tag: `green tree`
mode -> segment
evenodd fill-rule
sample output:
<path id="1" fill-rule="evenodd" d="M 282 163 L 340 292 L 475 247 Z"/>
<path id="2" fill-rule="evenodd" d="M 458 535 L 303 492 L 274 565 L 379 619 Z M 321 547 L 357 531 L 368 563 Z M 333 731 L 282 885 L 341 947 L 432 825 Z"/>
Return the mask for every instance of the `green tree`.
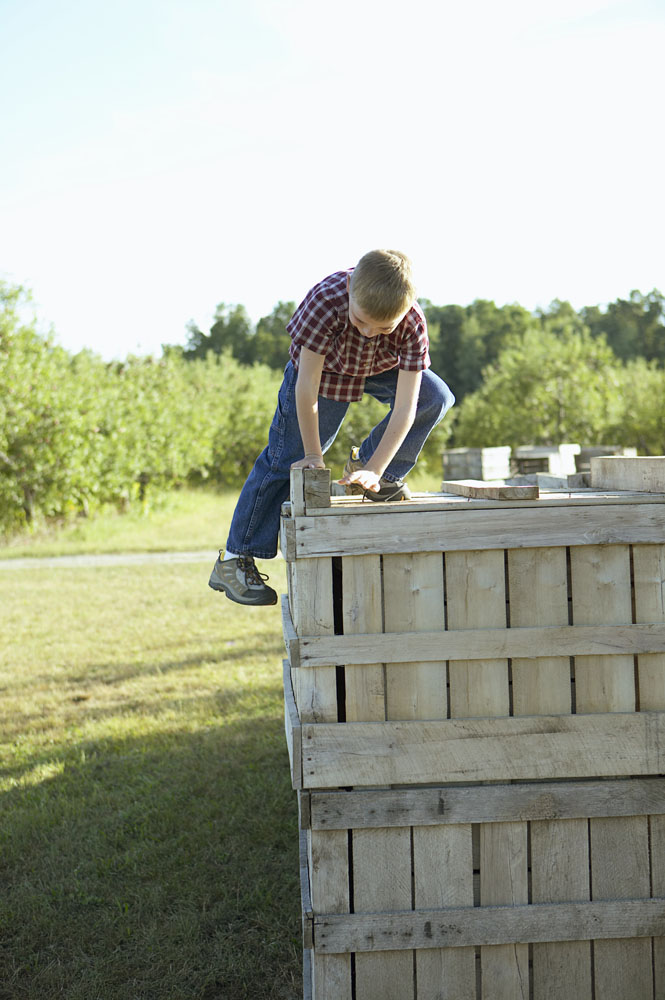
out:
<path id="1" fill-rule="evenodd" d="M 579 330 L 576 323 L 562 325 L 559 318 L 545 318 L 533 323 L 525 333 L 508 341 L 495 362 L 485 370 L 483 387 L 462 402 L 455 427 L 455 445 L 477 447 L 500 445 L 555 444 L 567 441 L 595 444 L 605 441 L 608 428 L 617 426 L 622 408 L 620 396 L 621 368 L 614 355 L 602 338 L 593 338 L 586 329 Z"/>
<path id="2" fill-rule="evenodd" d="M 216 309 L 209 333 L 205 335 L 192 321 L 188 325 L 188 340 L 183 356 L 189 360 L 204 358 L 210 352 L 218 354 L 228 351 L 241 363 L 249 363 L 253 361 L 251 340 L 252 326 L 244 306 L 220 303 Z"/>
<path id="3" fill-rule="evenodd" d="M 604 312 L 599 306 L 587 307 L 581 310 L 581 317 L 588 326 L 594 336 L 604 335 L 609 345 L 620 359 L 627 360 L 641 356 L 649 360 L 656 360 L 662 365 L 665 361 L 665 298 L 655 289 L 645 296 L 636 290 L 631 291 L 629 299 L 618 299 L 609 305 Z"/>
<path id="4" fill-rule="evenodd" d="M 251 343 L 253 360 L 265 364 L 270 368 L 283 370 L 289 358 L 289 351 L 291 339 L 286 327 L 296 307 L 295 303 L 291 301 L 287 302 L 280 301 L 274 308 L 269 316 L 263 317 L 259 320 Z"/>
<path id="5" fill-rule="evenodd" d="M 637 358 L 627 363 L 621 370 L 619 380 L 619 393 L 622 403 L 622 412 L 620 418 L 610 432 L 612 441 L 618 444 L 636 447 L 639 454 L 665 455 L 665 370 L 657 365 L 655 361 L 647 361 L 643 358 Z"/>

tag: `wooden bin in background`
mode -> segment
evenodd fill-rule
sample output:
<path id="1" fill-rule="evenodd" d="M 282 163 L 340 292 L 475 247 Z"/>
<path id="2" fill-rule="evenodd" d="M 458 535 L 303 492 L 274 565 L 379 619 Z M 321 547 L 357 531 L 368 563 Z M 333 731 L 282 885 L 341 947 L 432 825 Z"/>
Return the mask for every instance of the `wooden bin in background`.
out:
<path id="1" fill-rule="evenodd" d="M 306 996 L 321 1000 L 655 1000 L 665 993 L 665 494 L 604 490 L 543 494 L 538 500 L 486 500 L 439 494 L 391 505 L 328 497 L 325 481 L 309 492 L 309 476 L 296 473 L 282 522 L 282 550 L 288 564 L 288 596 L 284 601 L 286 727 L 293 779 L 300 805 Z"/>

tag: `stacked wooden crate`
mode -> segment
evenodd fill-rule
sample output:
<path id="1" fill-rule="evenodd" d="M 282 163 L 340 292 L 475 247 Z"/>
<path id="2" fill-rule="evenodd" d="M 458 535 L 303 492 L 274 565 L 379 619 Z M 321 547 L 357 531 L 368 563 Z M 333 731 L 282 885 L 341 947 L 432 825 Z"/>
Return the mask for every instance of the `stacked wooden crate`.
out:
<path id="1" fill-rule="evenodd" d="M 391 505 L 328 497 L 326 482 L 309 492 L 308 474 L 296 473 L 282 523 L 282 551 L 288 563 L 289 595 L 284 601 L 286 725 L 293 779 L 301 803 L 305 994 L 319 1000 L 573 1000 L 655 1000 L 665 993 L 665 494 L 602 489 L 540 496 L 537 500 L 488 500 L 439 495 Z"/>

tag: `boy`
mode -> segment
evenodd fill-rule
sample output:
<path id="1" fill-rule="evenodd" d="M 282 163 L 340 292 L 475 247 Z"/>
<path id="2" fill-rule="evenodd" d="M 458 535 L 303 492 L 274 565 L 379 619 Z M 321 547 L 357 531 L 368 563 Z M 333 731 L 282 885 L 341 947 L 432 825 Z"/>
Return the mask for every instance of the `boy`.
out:
<path id="1" fill-rule="evenodd" d="M 290 468 L 326 468 L 323 456 L 335 439 L 351 401 L 358 401 L 365 391 L 390 406 L 390 412 L 352 453 L 339 482 L 350 492 L 363 493 L 371 500 L 402 500 L 411 497 L 403 479 L 413 467 L 428 435 L 455 401 L 446 384 L 430 370 L 429 344 L 425 317 L 417 303 L 409 259 L 398 251 L 376 250 L 365 254 L 354 268 L 333 273 L 311 289 L 287 325 L 292 342 L 267 446 L 258 458 L 242 490 L 232 520 L 225 553 L 217 559 L 208 584 L 238 603 L 250 605 L 275 605 L 278 596 L 255 567 L 254 558 L 276 557 L 281 505 L 289 496 Z"/>

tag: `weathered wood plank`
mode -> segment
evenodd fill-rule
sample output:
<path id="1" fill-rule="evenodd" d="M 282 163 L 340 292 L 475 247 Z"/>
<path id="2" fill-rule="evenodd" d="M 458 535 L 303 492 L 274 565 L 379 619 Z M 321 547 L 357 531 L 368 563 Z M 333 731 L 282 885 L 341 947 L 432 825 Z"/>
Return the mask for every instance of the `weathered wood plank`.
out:
<path id="1" fill-rule="evenodd" d="M 307 830 L 312 907 L 315 913 L 325 912 L 330 913 L 348 914 L 350 909 L 348 846 L 348 837 L 345 831 L 322 832 Z M 349 954 L 324 954 L 315 947 L 313 954 L 313 993 L 316 1000 L 352 1000 L 351 958 Z M 314 943 L 316 947 L 316 933 L 314 929 Z"/>
<path id="2" fill-rule="evenodd" d="M 317 914 L 314 921 L 315 945 L 320 953 L 332 953 L 451 947 L 579 940 L 607 940 L 625 938 L 647 938 L 661 932 L 665 915 L 665 898 L 658 898 L 507 906 L 463 907 L 390 913 L 358 913 L 339 915 Z M 634 996 L 628 991 L 622 999 Z"/>
<path id="3" fill-rule="evenodd" d="M 355 909 L 370 911 L 404 910 L 411 908 L 411 854 L 410 831 L 407 827 L 378 830 L 361 830 L 353 832 L 353 884 Z M 391 953 L 373 954 L 369 952 L 356 955 L 356 992 L 358 997 L 380 997 L 384 1000 L 414 1000 L 413 957 L 411 952 L 398 948 Z"/>
<path id="4" fill-rule="evenodd" d="M 598 818 L 590 820 L 591 886 L 594 900 L 605 899 L 619 900 L 651 895 L 648 824 L 646 816 L 621 818 Z M 594 962 L 596 995 L 606 1000 L 653 1000 L 652 945 L 638 934 L 625 933 L 612 942 L 597 940 L 594 949 Z M 663 923 L 658 928 L 654 933 L 662 933 Z"/>
<path id="5" fill-rule="evenodd" d="M 568 627 L 568 592 L 566 551 L 563 547 L 511 550 L 507 553 L 511 630 L 526 627 Z M 556 714 L 571 713 L 572 699 L 569 653 L 565 652 L 565 642 L 553 643 L 554 653 L 544 648 L 547 644 L 534 641 L 524 658 L 511 651 L 513 715 Z M 600 646 L 607 638 L 605 631 L 598 630 L 597 637 Z"/>
<path id="6" fill-rule="evenodd" d="M 591 545 L 572 549 L 570 554 L 571 572 L 572 620 L 575 625 L 608 625 L 630 623 L 632 619 L 630 549 L 624 545 L 607 546 Z M 619 712 L 634 711 L 636 704 L 634 658 L 632 652 L 622 655 L 575 655 L 575 679 L 576 707 L 578 712 Z"/>
<path id="7" fill-rule="evenodd" d="M 506 605 L 503 551 L 471 551 L 446 553 L 445 566 L 447 592 L 448 634 L 454 637 L 457 631 L 474 628 L 481 634 L 486 630 L 506 631 Z M 509 686 L 508 663 L 494 647 L 486 658 L 475 658 L 464 652 L 460 657 L 449 656 L 450 712 L 452 718 L 465 718 L 479 716 L 500 716 L 509 714 Z"/>
<path id="8" fill-rule="evenodd" d="M 288 595 L 282 595 L 281 600 L 282 624 L 283 638 L 286 651 L 291 667 L 296 668 L 300 666 L 300 659 L 299 654 L 300 650 L 299 639 L 292 620 L 291 615 Z"/>
<path id="9" fill-rule="evenodd" d="M 289 661 L 284 659 L 283 664 L 284 705 L 285 733 L 289 757 L 292 785 L 294 789 L 302 789 L 302 748 L 301 727 L 294 696 Z"/>
<path id="10" fill-rule="evenodd" d="M 382 632 L 383 623 L 381 572 L 381 560 L 379 555 L 363 556 L 346 556 L 342 558 L 342 613 L 345 636 L 349 637 L 359 632 Z M 385 719 L 385 680 L 383 662 L 371 662 L 358 665 L 352 660 L 341 660 L 337 654 L 333 662 L 345 665 L 345 703 L 347 721 L 380 721 Z M 337 641 L 346 637 L 336 636 Z"/>
<path id="11" fill-rule="evenodd" d="M 300 636 L 297 645 L 297 662 L 302 668 L 321 666 L 333 663 L 351 663 L 430 661 L 478 659 L 554 657 L 563 656 L 657 653 L 665 652 L 665 623 L 648 623 L 636 625 L 551 626 L 498 628 L 473 628 L 435 632 L 411 632 L 334 636 Z M 295 648 L 294 640 L 290 639 L 289 649 Z M 524 670 L 532 669 L 531 664 L 524 664 Z"/>
<path id="12" fill-rule="evenodd" d="M 623 543 L 656 543 L 665 540 L 665 505 L 656 503 L 635 503 L 620 505 L 500 508 L 481 509 L 470 506 L 475 501 L 464 501 L 467 505 L 462 510 L 424 512 L 411 516 L 390 510 L 384 513 L 372 513 L 360 518 L 352 514 L 344 514 L 331 518 L 299 517 L 295 519 L 296 558 L 346 555 L 350 550 L 356 554 L 452 551 L 468 551 L 470 540 L 475 549 L 498 549 L 561 545 L 582 546 L 591 544 L 612 545 Z"/>
<path id="13" fill-rule="evenodd" d="M 632 552 L 633 557 L 634 579 L 635 621 L 641 623 L 646 621 L 655 622 L 665 622 L 665 544 L 661 545 L 634 546 Z M 638 656 L 638 668 L 639 706 L 641 710 L 665 710 L 665 653 L 646 652 Z"/>
<path id="14" fill-rule="evenodd" d="M 314 509 L 327 508 L 331 507 L 331 469 L 303 469 L 303 495 L 306 514 Z"/>
<path id="15" fill-rule="evenodd" d="M 659 815 L 650 817 L 650 845 L 652 888 L 652 895 L 661 897 L 665 896 L 665 816 Z M 665 925 L 659 929 L 653 941 L 654 953 L 654 994 L 655 1000 L 665 997 Z"/>
<path id="16" fill-rule="evenodd" d="M 590 459 L 592 489 L 622 489 L 655 493 L 665 493 L 665 456 L 640 456 L 636 457 L 616 456 L 603 456 Z"/>
<path id="17" fill-rule="evenodd" d="M 655 494 L 633 491 L 592 490 L 587 488 L 579 488 L 571 484 L 569 489 L 548 490 L 540 488 L 539 500 L 480 500 L 439 493 L 412 493 L 413 500 L 399 502 L 399 510 L 404 515 L 424 512 L 445 511 L 472 509 L 481 510 L 532 507 L 615 505 L 660 503 L 665 502 L 665 493 Z M 350 514 L 354 516 L 395 515 L 395 503 L 370 503 L 359 497 L 345 496 L 331 496 L 331 508 L 311 509 L 307 514 L 311 517 L 337 517 Z M 287 501 L 282 507 L 282 513 L 286 518 L 291 517 L 291 505 Z"/>
<path id="18" fill-rule="evenodd" d="M 492 485 L 479 480 L 459 480 L 457 481 L 443 481 L 441 485 L 441 492 L 477 499 L 510 500 L 534 500 L 539 498 L 539 487 L 535 485 L 519 485 L 515 486 L 503 485 Z"/>
<path id="19" fill-rule="evenodd" d="M 298 567 L 293 577 L 291 617 L 297 634 L 332 635 L 334 631 L 334 616 L 331 559 L 308 559 Z M 301 721 L 316 722 L 332 722 L 338 719 L 336 672 L 335 666 L 323 666 L 310 671 L 295 670 L 293 676 L 295 697 Z"/>
<path id="20" fill-rule="evenodd" d="M 445 626 L 443 560 L 440 554 L 416 553 L 399 556 L 383 556 L 383 567 L 385 622 L 386 633 L 396 633 L 401 637 L 392 643 L 392 648 L 399 648 L 400 652 L 394 661 L 386 656 L 386 718 L 391 720 L 432 718 L 445 719 L 447 715 L 446 665 L 441 655 L 435 663 L 428 658 L 420 662 L 410 640 L 420 632 L 438 626 L 440 632 Z"/>
<path id="21" fill-rule="evenodd" d="M 455 826 L 420 827 L 413 825 L 414 906 L 417 910 L 450 906 L 473 906 L 473 866 L 472 827 L 466 824 Z M 416 951 L 417 992 L 418 1000 L 476 1000 L 476 971 L 475 948 L 424 949 Z"/>
<path id="22" fill-rule="evenodd" d="M 309 821 L 315 829 L 355 829 L 368 827 L 445 825 L 538 820 L 565 820 L 598 816 L 665 815 L 665 778 L 631 779 L 543 783 L 457 787 L 382 789 L 343 791 L 309 791 Z M 665 873 L 665 854 L 661 865 Z"/>
<path id="23" fill-rule="evenodd" d="M 537 903 L 549 903 L 573 901 L 588 901 L 590 897 L 589 868 L 588 823 L 586 819 L 558 819 L 532 822 L 530 829 L 532 884 L 532 902 Z M 592 975 L 591 948 L 588 941 L 535 943 L 533 947 L 534 996 L 557 1000 L 592 1000 Z"/>
<path id="24" fill-rule="evenodd" d="M 527 843 L 527 823 L 484 823 L 480 828 L 480 906 L 485 907 L 500 904 L 526 904 L 528 900 Z M 481 946 L 481 969 L 483 989 L 483 1000 L 529 1000 L 529 950 L 527 945 L 517 941 L 506 944 L 491 944 Z"/>
<path id="25" fill-rule="evenodd" d="M 588 715 L 402 722 L 303 725 L 303 785 L 310 788 L 455 782 L 519 780 L 661 774 L 665 772 L 665 713 L 613 713 Z"/>

